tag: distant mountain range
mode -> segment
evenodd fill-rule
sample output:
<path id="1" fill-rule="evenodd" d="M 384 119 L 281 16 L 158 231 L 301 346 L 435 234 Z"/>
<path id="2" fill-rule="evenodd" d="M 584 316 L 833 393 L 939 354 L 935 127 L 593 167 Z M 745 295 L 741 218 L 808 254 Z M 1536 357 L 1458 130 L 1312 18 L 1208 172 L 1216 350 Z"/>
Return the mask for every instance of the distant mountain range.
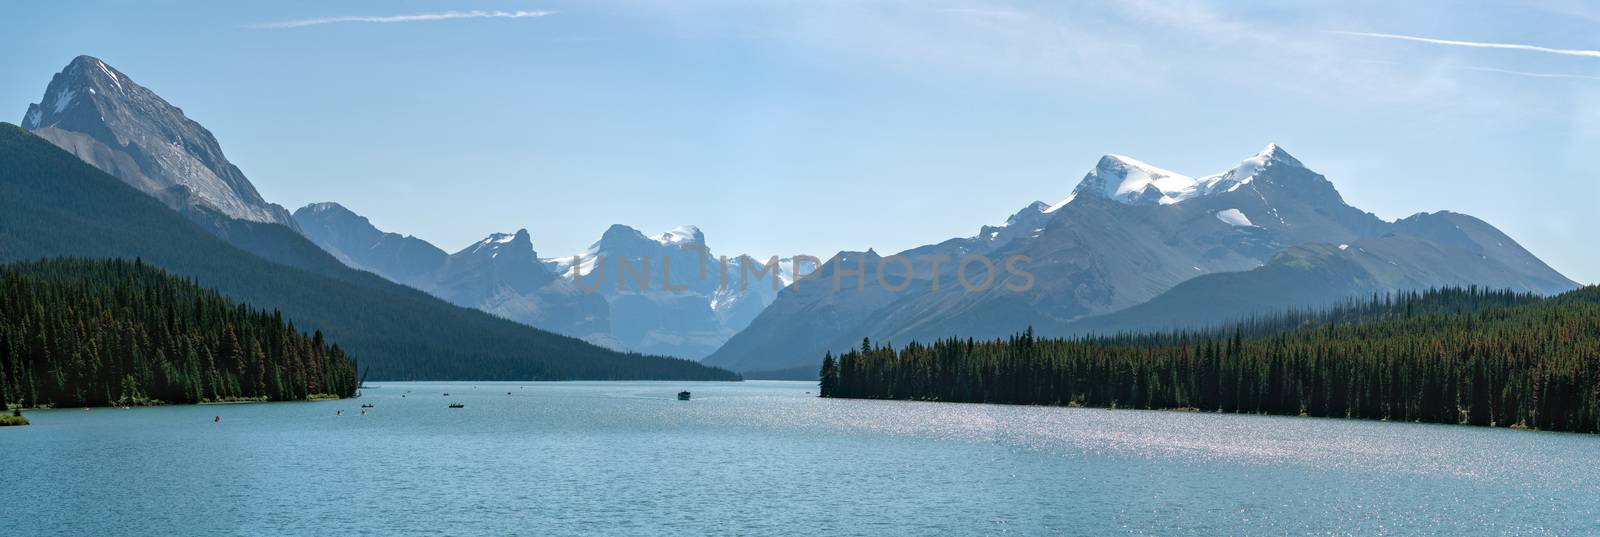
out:
<path id="1" fill-rule="evenodd" d="M 42 103 L 30 106 L 24 122 L 28 131 L 0 123 L 0 258 L 0 262 L 46 257 L 135 258 L 190 278 L 251 306 L 278 309 L 303 329 L 318 329 L 353 353 L 376 379 L 542 380 L 577 379 L 733 379 L 733 374 L 687 361 L 619 352 L 449 304 L 421 292 L 350 267 L 302 236 L 297 222 L 285 210 L 263 201 L 240 171 L 228 163 L 211 134 L 163 100 L 98 59 L 82 55 L 53 79 Z M 462 260 L 460 271 L 493 271 L 497 267 Z M 529 251 L 527 266 L 543 269 Z"/>
<path id="2" fill-rule="evenodd" d="M 1420 214 L 1391 223 L 1346 204 L 1332 184 L 1274 144 L 1224 172 L 1195 179 L 1120 155 L 1105 155 L 1063 201 L 1050 205 L 1034 202 L 1000 226 L 982 228 L 979 234 L 899 253 L 913 261 L 915 280 L 904 292 L 890 292 L 868 277 L 861 289 L 836 292 L 829 285 L 802 285 L 786 289 L 751 325 L 703 361 L 747 373 L 793 369 L 805 375 L 824 351 L 855 348 L 863 338 L 896 343 L 951 337 L 1000 338 L 1030 326 L 1045 336 L 1218 324 L 1245 316 L 1335 303 L 1351 296 L 1451 285 L 1474 285 L 1551 294 L 1577 287 L 1490 225 L 1468 216 L 1450 213 Z M 947 262 L 941 268 L 944 286 L 933 289 L 934 263 L 916 260 L 930 253 L 982 255 L 998 267 L 1005 259 L 1026 258 L 1033 285 L 1020 293 L 997 284 L 977 293 L 951 283 L 955 267 Z M 826 280 L 841 262 L 851 270 L 861 262 L 871 275 L 883 257 L 870 252 L 842 252 L 819 273 Z M 1001 281 L 1022 285 L 1025 279 L 1000 272 Z"/>
<path id="3" fill-rule="evenodd" d="M 421 239 L 378 230 L 367 219 L 335 203 L 315 203 L 294 211 L 294 217 L 311 240 L 348 264 L 425 291 L 459 305 L 472 307 L 533 326 L 580 338 L 607 347 L 653 354 L 693 358 L 706 356 L 748 323 L 778 294 L 772 280 L 778 277 L 778 288 L 787 282 L 781 273 L 747 274 L 742 286 L 739 280 L 749 259 L 743 255 L 727 261 L 727 285 L 722 284 L 722 262 L 708 249 L 703 232 L 690 225 L 649 237 L 629 226 L 613 225 L 588 250 L 574 256 L 539 259 L 527 229 L 508 234 L 495 233 L 451 255 Z M 629 273 L 619 274 L 625 262 Z"/>

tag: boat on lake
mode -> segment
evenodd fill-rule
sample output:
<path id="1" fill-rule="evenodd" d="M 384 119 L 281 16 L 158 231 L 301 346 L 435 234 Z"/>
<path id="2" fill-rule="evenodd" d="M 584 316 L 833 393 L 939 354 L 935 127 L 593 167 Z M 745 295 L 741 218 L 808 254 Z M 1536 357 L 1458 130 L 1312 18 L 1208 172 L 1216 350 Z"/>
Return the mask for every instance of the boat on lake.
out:
<path id="1" fill-rule="evenodd" d="M 678 400 L 682 401 L 686 401 L 690 400 L 691 396 L 691 392 L 687 391 L 680 391 L 677 396 Z"/>
<path id="2" fill-rule="evenodd" d="M 462 403 L 456 402 L 458 403 L 452 403 L 447 406 L 450 408 L 464 408 L 464 404 Z"/>
<path id="3" fill-rule="evenodd" d="M 375 406 L 374 404 L 370 403 L 365 403 L 361 405 L 361 408 L 374 408 Z"/>

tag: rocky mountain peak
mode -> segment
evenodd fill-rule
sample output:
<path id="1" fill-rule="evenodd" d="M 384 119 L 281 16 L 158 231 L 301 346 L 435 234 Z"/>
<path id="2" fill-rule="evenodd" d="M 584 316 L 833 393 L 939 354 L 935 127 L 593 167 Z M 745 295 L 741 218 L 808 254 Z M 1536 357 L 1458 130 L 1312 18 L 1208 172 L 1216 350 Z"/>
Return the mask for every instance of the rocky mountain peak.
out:
<path id="1" fill-rule="evenodd" d="M 482 255 L 488 255 L 492 258 L 498 258 L 505 253 L 513 253 L 519 257 L 532 261 L 538 259 L 532 244 L 531 235 L 526 229 L 520 229 L 513 233 L 494 233 L 456 254 L 465 256 Z"/>
<path id="2" fill-rule="evenodd" d="M 21 126 L 94 166 L 159 199 L 191 217 L 215 213 L 232 219 L 279 224 L 300 230 L 287 210 L 265 201 L 241 171 L 226 160 L 217 141 L 208 130 L 185 116 L 184 112 L 98 58 L 80 55 L 53 77 L 39 103 L 29 105 Z"/>

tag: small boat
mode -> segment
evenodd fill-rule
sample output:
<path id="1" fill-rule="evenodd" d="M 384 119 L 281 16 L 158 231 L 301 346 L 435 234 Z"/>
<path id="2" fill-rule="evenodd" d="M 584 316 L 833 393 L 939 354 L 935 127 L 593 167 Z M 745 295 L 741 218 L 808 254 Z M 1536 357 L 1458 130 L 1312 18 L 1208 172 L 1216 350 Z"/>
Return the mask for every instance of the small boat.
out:
<path id="1" fill-rule="evenodd" d="M 691 392 L 687 391 L 680 391 L 677 396 L 678 400 L 682 401 L 686 401 L 690 400 L 691 396 Z"/>
<path id="2" fill-rule="evenodd" d="M 457 408 L 464 408 L 464 404 L 459 402 L 457 403 L 452 403 L 447 406 L 452 409 Z"/>
<path id="3" fill-rule="evenodd" d="M 374 408 L 375 406 L 374 404 L 370 403 L 365 403 L 361 405 L 361 408 Z"/>

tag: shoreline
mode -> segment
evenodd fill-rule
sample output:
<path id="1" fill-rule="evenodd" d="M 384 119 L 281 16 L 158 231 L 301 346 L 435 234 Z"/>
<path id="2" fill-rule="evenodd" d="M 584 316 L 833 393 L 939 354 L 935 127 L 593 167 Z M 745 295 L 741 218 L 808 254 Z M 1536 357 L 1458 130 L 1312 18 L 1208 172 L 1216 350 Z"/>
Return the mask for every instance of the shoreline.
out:
<path id="1" fill-rule="evenodd" d="M 989 402 L 904 398 L 830 397 L 816 396 L 822 399 L 832 399 L 846 401 L 882 401 L 920 403 L 1009 406 L 1013 407 L 1064 408 L 1087 410 L 1148 412 L 1268 417 L 1273 418 L 1290 418 L 1320 420 L 1341 420 L 1368 423 L 1414 424 L 1419 425 L 1454 427 L 1465 427 L 1473 429 L 1496 430 L 1562 434 L 1572 434 L 1584 436 L 1600 436 L 1600 433 L 1592 433 L 1533 428 L 1521 423 L 1506 425 L 1480 425 L 1468 423 L 1453 423 L 1383 419 L 1372 419 L 1344 416 L 1313 416 L 1305 413 L 1295 414 L 1262 413 L 1246 412 L 1227 412 L 1189 407 L 1155 408 L 1143 408 L 1083 405 L 1079 404 L 1044 404 Z"/>

